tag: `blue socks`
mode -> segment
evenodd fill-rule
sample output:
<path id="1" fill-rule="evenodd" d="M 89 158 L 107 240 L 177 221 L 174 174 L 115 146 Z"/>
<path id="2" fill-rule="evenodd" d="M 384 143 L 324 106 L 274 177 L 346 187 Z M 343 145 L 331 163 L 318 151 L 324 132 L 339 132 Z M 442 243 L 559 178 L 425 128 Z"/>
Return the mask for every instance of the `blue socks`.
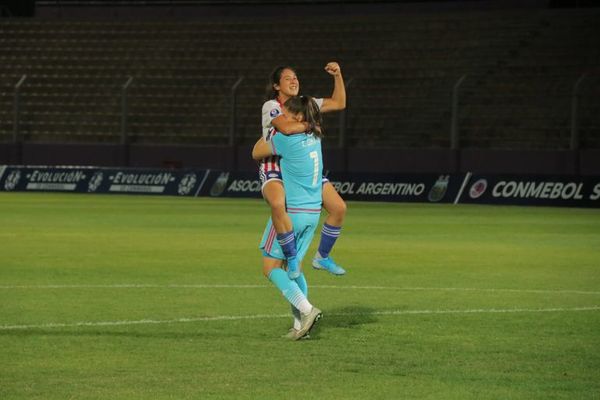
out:
<path id="1" fill-rule="evenodd" d="M 279 244 L 282 249 L 284 256 L 288 259 L 296 257 L 297 253 L 296 242 L 294 231 L 293 230 L 286 233 L 281 234 L 277 234 L 277 240 Z"/>
<path id="2" fill-rule="evenodd" d="M 319 245 L 318 250 L 319 255 L 323 258 L 327 258 L 330 252 L 341 232 L 341 226 L 337 227 L 324 223 L 321 234 L 321 240 Z"/>

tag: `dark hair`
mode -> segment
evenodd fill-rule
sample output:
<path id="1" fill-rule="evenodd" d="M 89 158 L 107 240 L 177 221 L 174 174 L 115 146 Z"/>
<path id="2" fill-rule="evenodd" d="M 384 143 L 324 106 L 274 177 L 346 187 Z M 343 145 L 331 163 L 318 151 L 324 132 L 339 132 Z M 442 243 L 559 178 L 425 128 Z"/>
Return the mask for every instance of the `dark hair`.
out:
<path id="1" fill-rule="evenodd" d="M 296 72 L 294 68 L 288 65 L 280 65 L 275 68 L 271 73 L 269 77 L 269 81 L 266 87 L 265 100 L 272 100 L 277 98 L 279 91 L 274 88 L 274 85 L 279 85 L 280 83 L 282 72 L 286 69 Z"/>
<path id="2" fill-rule="evenodd" d="M 302 113 L 305 121 L 310 125 L 308 131 L 314 133 L 318 138 L 323 138 L 323 132 L 321 127 L 322 123 L 322 116 L 319 107 L 314 99 L 308 96 L 295 96 L 288 99 L 284 104 L 286 109 L 293 114 Z"/>

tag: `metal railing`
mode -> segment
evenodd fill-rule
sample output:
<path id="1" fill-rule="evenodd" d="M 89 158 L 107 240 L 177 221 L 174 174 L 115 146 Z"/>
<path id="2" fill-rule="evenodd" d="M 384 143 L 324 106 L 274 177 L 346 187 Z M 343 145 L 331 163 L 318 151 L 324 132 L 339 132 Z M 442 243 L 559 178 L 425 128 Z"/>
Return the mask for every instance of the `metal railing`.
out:
<path id="1" fill-rule="evenodd" d="M 453 87 L 452 94 L 451 114 L 450 147 L 453 151 L 459 149 L 460 145 L 458 122 L 459 95 L 460 88 L 467 77 L 466 73 L 460 77 L 456 82 Z"/>
<path id="2" fill-rule="evenodd" d="M 238 88 L 245 78 L 242 75 L 233 85 L 230 90 L 230 117 L 229 144 L 230 146 L 234 146 L 236 143 L 236 133 L 237 111 L 237 92 Z"/>
<path id="3" fill-rule="evenodd" d="M 573 150 L 578 150 L 582 147 L 581 129 L 600 129 L 600 117 L 595 115 L 599 120 L 593 127 L 581 126 L 582 91 L 592 79 L 590 75 L 584 73 L 574 80 L 569 93 L 563 89 L 562 102 L 566 104 L 561 109 L 566 118 L 565 125 L 558 128 L 568 133 L 568 139 L 564 147 Z M 467 93 L 464 89 L 465 83 L 472 80 L 465 74 L 457 78 L 448 93 L 450 100 L 447 106 L 447 113 L 450 117 L 447 139 L 449 149 L 458 150 L 465 145 L 463 143 L 465 130 L 468 130 L 469 126 L 461 126 L 461 113 L 469 112 L 468 108 L 476 105 L 476 100 L 470 99 L 470 104 L 463 99 L 474 93 Z M 231 147 L 240 144 L 239 136 L 240 118 L 238 99 L 238 91 L 245 81 L 245 77 L 241 76 L 229 88 L 228 122 L 222 124 L 227 127 L 227 133 L 223 132 L 223 141 Z M 361 118 L 360 109 L 354 108 L 352 96 L 361 96 L 360 92 L 355 88 L 358 79 L 348 79 L 346 85 L 347 89 L 352 88 L 354 93 L 348 96 L 347 109 L 339 113 L 339 123 L 337 140 L 333 144 L 339 148 L 343 148 L 353 145 L 348 139 L 348 132 L 356 128 L 348 126 L 349 116 Z M 12 143 L 21 143 L 27 139 L 21 133 L 21 128 L 23 121 L 22 109 L 23 105 L 22 93 L 28 79 L 28 75 L 22 75 L 13 87 Z M 134 77 L 129 76 L 125 82 L 121 85 L 119 95 L 120 105 L 119 114 L 120 120 L 118 136 L 120 144 L 124 145 L 129 143 L 131 139 L 129 129 L 130 108 L 129 103 L 129 91 L 134 82 Z M 524 99 L 523 102 L 529 101 L 526 95 L 508 94 L 516 99 Z M 517 108 L 521 107 L 519 103 L 512 105 L 509 98 L 504 100 L 508 105 Z M 492 94 L 488 99 L 497 100 L 503 97 Z M 534 95 L 538 100 L 543 99 L 540 95 Z M 586 99 L 592 98 L 589 94 Z"/>
<path id="4" fill-rule="evenodd" d="M 571 104 L 571 126 L 570 149 L 573 150 L 578 150 L 580 146 L 579 133 L 579 120 L 578 116 L 579 112 L 579 94 L 581 85 L 583 81 L 586 77 L 585 73 L 578 78 L 573 87 L 572 93 Z"/>
<path id="5" fill-rule="evenodd" d="M 128 119 L 129 111 L 128 96 L 129 88 L 134 80 L 133 77 L 129 76 L 127 81 L 124 84 L 121 89 L 121 133 L 121 144 L 124 145 L 129 142 L 128 131 Z"/>
<path id="6" fill-rule="evenodd" d="M 16 144 L 20 142 L 19 132 L 20 116 L 20 108 L 21 104 L 20 97 L 21 87 L 27 78 L 27 75 L 23 75 L 14 87 L 14 98 L 13 109 L 14 113 L 13 126 L 13 143 Z"/>

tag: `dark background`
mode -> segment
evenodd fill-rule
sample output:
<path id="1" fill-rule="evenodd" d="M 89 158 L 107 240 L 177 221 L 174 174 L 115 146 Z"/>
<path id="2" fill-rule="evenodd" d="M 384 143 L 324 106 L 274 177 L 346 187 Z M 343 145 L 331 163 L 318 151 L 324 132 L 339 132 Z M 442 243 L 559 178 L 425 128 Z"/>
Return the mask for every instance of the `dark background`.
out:
<path id="1" fill-rule="evenodd" d="M 267 75 L 277 63 L 296 66 L 304 94 L 326 97 L 332 93 L 332 80 L 321 68 L 331 59 L 340 62 L 347 86 L 348 110 L 325 118 L 324 156 L 327 170 L 346 172 L 444 173 L 467 172 L 600 175 L 600 9 L 591 1 L 289 1 L 54 1 L 0 1 L 0 164 L 128 166 L 182 168 L 192 167 L 245 171 L 256 169 L 248 154 L 260 131 L 260 112 Z M 231 90 L 242 77 L 235 93 Z"/>

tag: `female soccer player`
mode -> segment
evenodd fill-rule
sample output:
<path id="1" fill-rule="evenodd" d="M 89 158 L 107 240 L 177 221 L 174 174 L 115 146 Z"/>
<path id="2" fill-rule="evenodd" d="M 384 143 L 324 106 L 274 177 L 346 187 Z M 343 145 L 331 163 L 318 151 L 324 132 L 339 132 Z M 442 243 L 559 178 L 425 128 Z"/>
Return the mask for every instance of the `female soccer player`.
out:
<path id="1" fill-rule="evenodd" d="M 287 119 L 282 112 L 282 104 L 292 97 L 298 95 L 300 85 L 296 74 L 293 68 L 286 66 L 279 66 L 272 72 L 267 90 L 267 99 L 262 108 L 262 116 L 263 138 L 268 142 L 274 132 L 289 134 L 306 132 L 308 127 L 306 121 L 299 121 Z M 296 270 L 295 241 L 291 220 L 286 211 L 285 192 L 281 179 L 281 172 L 279 164 L 279 157 L 275 155 L 264 159 L 260 162 L 259 173 L 262 183 L 262 192 L 263 196 L 271 208 L 271 215 L 278 242 L 284 244 L 290 244 L 289 248 L 284 248 L 290 271 Z M 329 254 L 340 234 L 346 211 L 346 205 L 333 186 L 327 179 L 323 177 L 322 200 L 323 207 L 329 212 L 322 229 L 321 238 L 318 250 L 313 259 L 312 265 L 316 269 L 324 269 L 335 275 L 345 275 L 345 270 L 336 264 Z M 321 113 L 345 109 L 346 99 L 345 86 L 339 65 L 335 62 L 330 62 L 325 67 L 325 71 L 334 77 L 334 88 L 331 98 L 315 99 Z"/>
<path id="2" fill-rule="evenodd" d="M 261 137 L 254 147 L 252 155 L 254 159 L 259 160 L 272 155 L 280 155 L 281 177 L 286 188 L 285 193 L 288 211 L 296 240 L 297 250 L 295 257 L 299 265 L 307 251 L 319 221 L 322 198 L 322 181 L 321 122 L 319 108 L 315 101 L 308 97 L 290 97 L 284 105 L 285 112 L 297 121 L 306 121 L 307 133 L 286 136 L 275 131 L 268 141 Z M 290 303 L 295 317 L 294 326 L 288 335 L 292 339 L 297 340 L 307 335 L 313 325 L 321 316 L 321 311 L 310 303 L 307 298 L 308 288 L 304 274 L 298 269 L 290 274 L 288 263 L 288 274 L 283 269 L 283 264 L 290 246 L 290 242 L 275 241 L 276 232 L 271 218 L 264 232 L 260 247 L 263 252 L 263 274 L 279 289 Z"/>

